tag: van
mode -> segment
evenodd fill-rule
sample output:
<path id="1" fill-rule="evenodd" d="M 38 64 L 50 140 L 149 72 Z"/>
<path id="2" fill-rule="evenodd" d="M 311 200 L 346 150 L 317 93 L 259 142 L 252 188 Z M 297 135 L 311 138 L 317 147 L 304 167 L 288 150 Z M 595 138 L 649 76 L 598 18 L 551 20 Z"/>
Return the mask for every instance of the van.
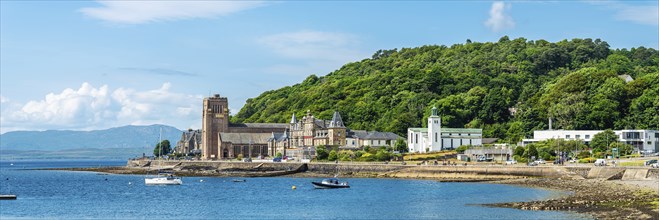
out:
<path id="1" fill-rule="evenodd" d="M 594 164 L 596 166 L 606 166 L 606 160 L 604 159 L 597 159 Z"/>

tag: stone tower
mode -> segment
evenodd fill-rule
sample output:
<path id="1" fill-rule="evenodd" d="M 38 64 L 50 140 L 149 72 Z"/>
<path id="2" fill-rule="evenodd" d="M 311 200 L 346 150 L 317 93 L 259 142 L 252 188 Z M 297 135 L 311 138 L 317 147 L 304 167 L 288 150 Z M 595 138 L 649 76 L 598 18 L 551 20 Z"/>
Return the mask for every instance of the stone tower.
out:
<path id="1" fill-rule="evenodd" d="M 340 115 L 338 111 L 335 111 L 332 119 L 329 124 L 328 129 L 328 145 L 345 145 L 346 143 L 346 128 L 344 125 Z"/>
<path id="2" fill-rule="evenodd" d="M 202 159 L 215 159 L 219 158 L 218 148 L 219 144 L 218 141 L 220 132 L 228 132 L 229 128 L 229 116 L 228 101 L 226 97 L 222 97 L 218 94 L 216 94 L 212 97 L 204 98 L 203 102 L 202 123 Z"/>
<path id="3" fill-rule="evenodd" d="M 428 142 L 426 147 L 429 148 L 429 151 L 438 151 L 442 150 L 441 126 L 441 117 L 438 116 L 438 109 L 434 106 L 433 106 L 431 115 L 428 119 Z M 424 151 L 427 149 L 421 149 Z"/>

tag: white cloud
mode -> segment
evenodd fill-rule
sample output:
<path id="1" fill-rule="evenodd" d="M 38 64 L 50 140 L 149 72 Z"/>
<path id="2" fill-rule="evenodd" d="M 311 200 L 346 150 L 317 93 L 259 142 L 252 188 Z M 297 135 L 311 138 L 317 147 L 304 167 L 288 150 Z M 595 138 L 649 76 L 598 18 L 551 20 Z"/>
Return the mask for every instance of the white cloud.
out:
<path id="1" fill-rule="evenodd" d="M 495 32 L 510 28 L 514 28 L 515 24 L 512 18 L 509 14 L 511 8 L 511 4 L 507 4 L 503 2 L 493 2 L 492 6 L 489 13 L 491 15 L 485 23 L 486 26 Z"/>
<path id="2" fill-rule="evenodd" d="M 643 24 L 655 25 L 659 25 L 659 6 L 622 6 L 616 14 L 616 18 L 621 20 L 625 20 Z"/>
<path id="3" fill-rule="evenodd" d="M 629 21 L 641 24 L 654 25 L 659 25 L 659 6 L 656 5 L 656 2 L 637 2 L 636 1 L 637 5 L 629 5 L 624 2 L 616 1 L 589 1 L 586 3 L 594 5 L 601 6 L 614 11 L 614 17 L 620 20 Z"/>
<path id="4" fill-rule="evenodd" d="M 84 130 L 101 129 L 131 124 L 136 125 L 153 124 L 158 123 L 170 125 L 184 129 L 192 122 L 198 121 L 202 97 L 171 92 L 171 83 L 164 83 L 161 88 L 145 91 L 137 91 L 133 89 L 119 88 L 111 92 L 107 84 L 97 88 L 86 82 L 78 89 L 68 88 L 57 94 L 53 93 L 47 94 L 43 100 L 30 101 L 23 105 L 15 104 L 3 109 L 0 133 L 15 130 L 30 130 L 63 129 Z"/>
<path id="5" fill-rule="evenodd" d="M 1 95 L 0 96 L 0 103 L 4 103 L 9 102 L 9 99 Z"/>
<path id="6" fill-rule="evenodd" d="M 326 73 L 332 70 L 331 68 L 337 68 L 346 63 L 360 60 L 368 57 L 368 54 L 356 49 L 360 43 L 357 37 L 352 34 L 303 30 L 295 32 L 275 34 L 263 37 L 257 40 L 259 43 L 268 47 L 275 53 L 287 58 L 305 62 L 305 64 L 299 65 L 281 64 L 266 68 L 266 71 L 271 72 L 280 73 L 292 71 L 288 74 L 303 73 L 306 75 L 314 73 Z"/>
<path id="7" fill-rule="evenodd" d="M 137 24 L 160 21 L 176 20 L 198 18 L 212 18 L 227 15 L 241 11 L 265 5 L 264 1 L 97 1 L 103 6 L 99 7 L 91 7 L 79 9 L 81 12 L 88 16 L 107 21 L 116 23 L 133 24 Z"/>

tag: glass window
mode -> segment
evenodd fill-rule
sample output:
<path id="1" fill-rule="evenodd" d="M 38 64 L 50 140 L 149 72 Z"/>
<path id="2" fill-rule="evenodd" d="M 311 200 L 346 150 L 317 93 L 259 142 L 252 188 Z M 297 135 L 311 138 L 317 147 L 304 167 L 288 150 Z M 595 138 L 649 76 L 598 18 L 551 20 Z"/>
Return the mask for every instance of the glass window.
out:
<path id="1" fill-rule="evenodd" d="M 570 137 L 570 135 L 566 135 L 566 139 L 569 139 Z"/>
<path id="2" fill-rule="evenodd" d="M 590 135 L 585 135 L 585 139 L 590 139 Z"/>
<path id="3" fill-rule="evenodd" d="M 579 139 L 581 135 L 575 135 L 575 138 L 578 139 Z"/>

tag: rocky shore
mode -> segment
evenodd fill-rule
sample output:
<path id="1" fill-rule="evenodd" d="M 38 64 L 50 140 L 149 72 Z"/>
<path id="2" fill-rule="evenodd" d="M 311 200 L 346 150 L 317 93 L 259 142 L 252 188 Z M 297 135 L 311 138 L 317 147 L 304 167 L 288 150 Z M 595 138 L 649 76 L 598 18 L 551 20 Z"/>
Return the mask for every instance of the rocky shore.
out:
<path id="1" fill-rule="evenodd" d="M 495 204 L 487 204 L 486 206 L 514 208 L 526 210 L 550 210 L 573 211 L 588 214 L 598 219 L 659 219 L 659 180 L 644 180 L 642 184 L 625 181 L 616 180 L 610 181 L 599 179 L 565 180 L 561 179 L 541 178 L 527 178 L 522 179 L 495 181 L 491 183 L 509 184 L 530 187 L 535 187 L 552 189 L 573 192 L 572 194 L 563 197 L 539 201 L 503 203 Z"/>
<path id="2" fill-rule="evenodd" d="M 224 168 L 197 166 L 183 166 L 173 171 L 180 176 L 209 176 L 226 177 L 230 176 L 253 177 L 279 176 L 284 175 L 294 177 L 326 177 L 333 176 L 337 170 L 342 178 L 384 178 L 427 179 L 448 182 L 485 182 L 551 189 L 572 192 L 562 197 L 538 201 L 485 204 L 485 206 L 513 208 L 528 210 L 547 210 L 570 211 L 587 214 L 599 219 L 659 219 L 659 179 L 629 180 L 607 180 L 602 178 L 586 179 L 572 174 L 561 177 L 549 177 L 527 176 L 516 174 L 502 175 L 500 171 L 495 173 L 471 172 L 466 172 L 468 168 L 456 168 L 459 170 L 449 172 L 445 169 L 439 168 L 435 169 L 413 166 L 398 168 L 393 168 L 389 171 L 365 170 L 354 172 L 327 165 L 324 171 L 317 168 L 303 166 L 288 166 L 284 169 L 265 166 L 252 166 Z M 65 168 L 59 170 L 86 171 L 119 174 L 145 174 L 153 171 L 145 167 L 127 167 Z M 327 170 L 335 170 L 329 173 Z"/>

